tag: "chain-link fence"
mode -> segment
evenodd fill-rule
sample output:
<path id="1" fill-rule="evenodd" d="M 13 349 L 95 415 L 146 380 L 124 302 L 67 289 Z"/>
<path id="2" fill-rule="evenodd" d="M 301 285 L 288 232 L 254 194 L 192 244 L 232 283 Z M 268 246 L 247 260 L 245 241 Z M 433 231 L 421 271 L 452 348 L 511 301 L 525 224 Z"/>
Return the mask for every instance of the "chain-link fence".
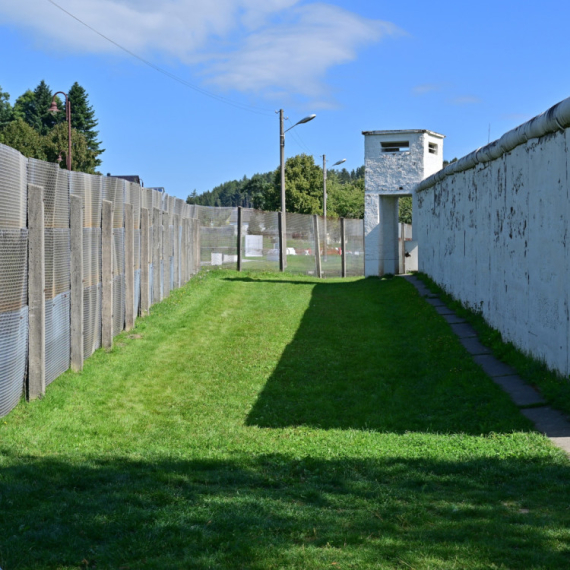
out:
<path id="1" fill-rule="evenodd" d="M 243 271 L 280 271 L 280 213 L 243 208 L 192 206 L 193 217 L 200 222 L 201 254 L 201 266 L 237 269 L 239 260 Z M 286 259 L 284 271 L 293 274 L 317 275 L 317 250 L 320 254 L 320 277 L 327 278 L 364 275 L 364 241 L 363 220 L 342 219 L 293 213 L 286 213 L 284 255 Z M 344 224 L 344 248 L 342 240 Z M 239 227 L 241 219 L 241 233 Z"/>
<path id="2" fill-rule="evenodd" d="M 139 314 L 146 314 L 150 306 L 184 283 L 199 270 L 199 224 L 190 219 L 194 212 L 184 201 L 118 178 L 97 176 L 63 170 L 58 165 L 24 157 L 13 149 L 0 144 L 0 416 L 7 414 L 25 393 L 31 398 L 41 395 L 47 386 L 71 366 L 76 369 L 104 343 L 104 306 L 111 304 L 109 327 L 113 336 L 120 333 Z M 105 298 L 103 250 L 103 201 L 111 202 L 112 222 L 109 237 L 111 266 L 107 269 L 110 276 L 109 298 Z M 82 225 L 75 224 L 80 237 L 71 238 L 71 201 L 80 198 Z M 125 228 L 125 203 L 132 206 L 132 228 Z M 159 212 L 157 232 L 148 223 L 143 234 L 142 216 L 152 225 L 154 212 Z M 132 248 L 132 268 L 126 261 L 127 248 Z M 155 280 L 160 286 L 161 295 L 156 296 L 152 293 Z M 44 212 L 37 218 L 29 215 L 32 211 Z M 34 286 L 28 286 L 30 276 L 34 276 Z M 71 328 L 81 322 L 81 330 Z M 27 225 L 33 217 L 35 225 Z M 156 249 L 154 239 L 160 240 Z M 74 344 L 80 348 L 74 353 Z"/>

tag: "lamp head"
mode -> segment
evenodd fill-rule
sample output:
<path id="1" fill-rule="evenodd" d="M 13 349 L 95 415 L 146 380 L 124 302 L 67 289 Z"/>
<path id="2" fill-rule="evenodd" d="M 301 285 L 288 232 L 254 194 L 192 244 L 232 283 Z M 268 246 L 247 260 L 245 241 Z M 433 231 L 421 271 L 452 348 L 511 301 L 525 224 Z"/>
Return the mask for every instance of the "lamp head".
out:
<path id="1" fill-rule="evenodd" d="M 48 111 L 50 113 L 54 115 L 58 113 L 59 111 L 56 100 L 54 98 Z"/>
<path id="2" fill-rule="evenodd" d="M 339 161 L 332 165 L 335 166 L 339 165 L 341 164 L 347 161 L 345 160 L 347 159 L 343 159 Z"/>
<path id="3" fill-rule="evenodd" d="M 312 120 L 316 117 L 316 114 L 312 114 L 300 120 L 297 124 L 303 124 L 308 122 Z"/>

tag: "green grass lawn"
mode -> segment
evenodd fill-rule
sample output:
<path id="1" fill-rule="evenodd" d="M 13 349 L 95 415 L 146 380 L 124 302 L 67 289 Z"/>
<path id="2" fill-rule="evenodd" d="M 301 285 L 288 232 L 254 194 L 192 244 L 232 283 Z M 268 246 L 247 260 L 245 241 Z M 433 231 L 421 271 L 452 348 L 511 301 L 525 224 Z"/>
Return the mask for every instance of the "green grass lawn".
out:
<path id="1" fill-rule="evenodd" d="M 112 352 L 99 351 L 87 361 L 83 374 L 66 373 L 50 386 L 43 401 L 20 405 L 0 423 L 0 567 L 4 570 L 47 569 L 383 569 L 561 569 L 570 567 L 570 464 L 565 455 L 536 433 L 507 397 L 475 366 L 443 320 L 404 279 L 318 280 L 308 277 L 214 271 L 200 274 L 160 305 L 130 333 L 118 336 Z"/>

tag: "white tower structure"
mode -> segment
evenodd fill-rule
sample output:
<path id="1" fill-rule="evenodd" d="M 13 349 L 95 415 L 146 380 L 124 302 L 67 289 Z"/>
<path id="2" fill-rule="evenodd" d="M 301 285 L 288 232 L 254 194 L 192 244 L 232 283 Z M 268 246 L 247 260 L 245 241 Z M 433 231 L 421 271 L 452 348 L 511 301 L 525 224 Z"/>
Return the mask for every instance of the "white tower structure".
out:
<path id="1" fill-rule="evenodd" d="M 364 221 L 365 243 L 365 276 L 379 276 L 398 273 L 399 264 L 398 245 L 398 198 L 405 196 L 412 196 L 416 185 L 424 179 L 443 168 L 443 135 L 427 130 L 386 130 L 384 131 L 364 131 L 365 141 L 365 210 Z"/>

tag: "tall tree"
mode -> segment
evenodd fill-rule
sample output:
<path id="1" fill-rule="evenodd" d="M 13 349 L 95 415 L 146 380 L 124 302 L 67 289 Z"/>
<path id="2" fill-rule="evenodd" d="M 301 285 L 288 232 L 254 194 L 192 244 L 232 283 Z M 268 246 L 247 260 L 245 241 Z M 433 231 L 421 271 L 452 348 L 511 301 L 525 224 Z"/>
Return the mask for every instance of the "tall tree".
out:
<path id="1" fill-rule="evenodd" d="M 323 181 L 323 173 L 321 168 L 315 164 L 313 156 L 303 154 L 287 159 L 285 167 L 286 187 L 286 211 L 308 214 L 315 214 L 322 213 Z M 267 191 L 263 207 L 267 210 L 277 211 L 281 209 L 281 193 L 280 170 L 279 167 L 274 173 L 273 185 Z"/>
<path id="2" fill-rule="evenodd" d="M 45 140 L 40 134 L 21 118 L 17 118 L 9 123 L 0 130 L 0 142 L 17 150 L 27 157 L 43 160 L 47 160 L 45 148 Z"/>
<path id="3" fill-rule="evenodd" d="M 14 107 L 14 115 L 22 119 L 42 135 L 45 135 L 57 124 L 65 121 L 65 116 L 63 103 L 59 97 L 57 99 L 57 105 L 60 112 L 54 115 L 49 112 L 53 96 L 50 88 L 43 79 L 33 91 L 28 90 L 16 100 Z"/>
<path id="4" fill-rule="evenodd" d="M 0 129 L 6 125 L 13 120 L 13 110 L 9 100 L 11 99 L 9 93 L 2 91 L 0 86 Z"/>
<path id="5" fill-rule="evenodd" d="M 61 168 L 65 168 L 68 148 L 68 129 L 66 124 L 61 123 L 57 125 L 44 136 L 44 147 L 47 161 L 52 162 L 59 162 Z M 96 174 L 96 157 L 93 152 L 89 149 L 86 137 L 81 133 L 72 128 L 72 167 L 74 171 L 79 171 L 92 174 Z"/>
<path id="6" fill-rule="evenodd" d="M 99 131 L 95 130 L 98 124 L 93 108 L 89 103 L 88 96 L 84 88 L 75 82 L 70 89 L 68 94 L 71 105 L 72 117 L 72 127 L 84 135 L 87 142 L 87 148 L 93 153 L 95 161 L 95 167 L 99 166 L 102 161 L 97 157 L 105 151 L 100 148 L 101 142 L 97 139 Z"/>

